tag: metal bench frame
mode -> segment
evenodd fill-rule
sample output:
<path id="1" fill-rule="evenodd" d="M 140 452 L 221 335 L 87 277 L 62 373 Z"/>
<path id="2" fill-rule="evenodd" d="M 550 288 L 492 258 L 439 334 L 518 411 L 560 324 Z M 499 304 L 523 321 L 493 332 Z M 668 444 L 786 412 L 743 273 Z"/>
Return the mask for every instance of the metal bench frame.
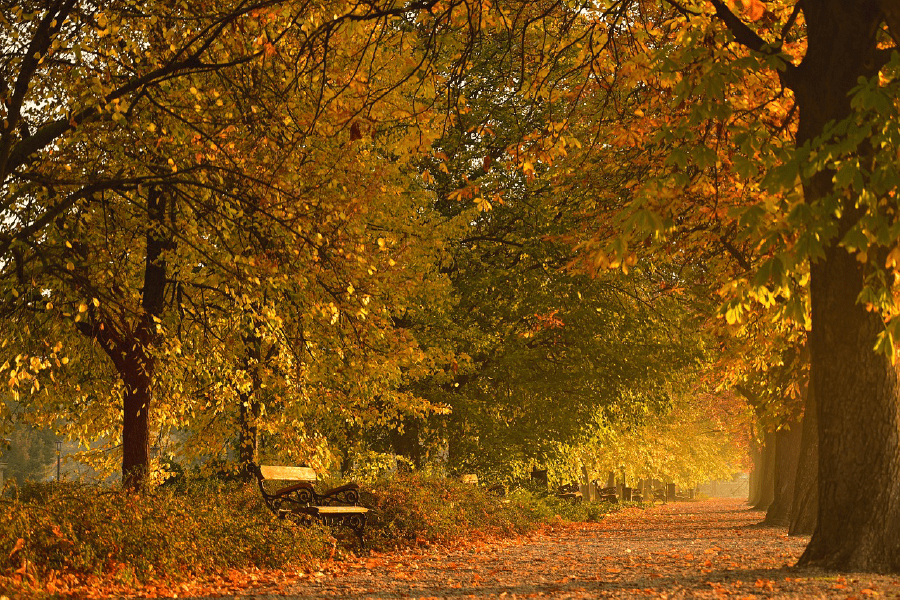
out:
<path id="1" fill-rule="evenodd" d="M 304 524 L 310 524 L 317 522 L 330 527 L 341 526 L 349 528 L 356 534 L 361 550 L 365 547 L 363 535 L 369 509 L 359 504 L 359 486 L 354 483 L 345 484 L 321 493 L 317 492 L 314 485 L 318 478 L 314 469 L 307 467 L 300 467 L 261 465 L 253 465 L 252 470 L 256 476 L 262 497 L 267 507 L 279 518 L 293 518 Z M 265 483 L 269 481 L 296 482 L 270 492 Z"/>

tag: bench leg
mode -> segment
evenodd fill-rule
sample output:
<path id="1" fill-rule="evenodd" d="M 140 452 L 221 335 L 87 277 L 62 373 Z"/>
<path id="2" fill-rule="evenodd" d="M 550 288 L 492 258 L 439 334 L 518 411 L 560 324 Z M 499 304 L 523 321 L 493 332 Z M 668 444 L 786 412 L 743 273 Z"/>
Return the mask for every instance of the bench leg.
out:
<path id="1" fill-rule="evenodd" d="M 365 549 L 365 544 L 363 534 L 367 519 L 365 514 L 359 514 L 357 515 L 350 515 L 347 519 L 345 523 L 348 527 L 352 529 L 356 535 L 358 540 L 358 547 L 361 551 Z"/>
<path id="2" fill-rule="evenodd" d="M 347 514 L 338 516 L 328 515 L 319 515 L 317 520 L 324 525 L 331 527 L 345 527 L 353 531 L 357 539 L 359 551 L 366 548 L 363 534 L 367 520 L 366 514 Z"/>

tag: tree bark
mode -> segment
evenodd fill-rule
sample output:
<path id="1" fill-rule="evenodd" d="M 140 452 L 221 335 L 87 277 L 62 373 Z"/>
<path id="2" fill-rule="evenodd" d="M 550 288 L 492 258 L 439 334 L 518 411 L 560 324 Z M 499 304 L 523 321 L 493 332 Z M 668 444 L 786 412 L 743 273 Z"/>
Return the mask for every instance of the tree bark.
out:
<path id="1" fill-rule="evenodd" d="M 774 432 L 766 432 L 761 450 L 762 455 L 759 482 L 760 491 L 758 500 L 752 507 L 757 510 L 767 510 L 774 500 L 775 474 L 775 452 L 776 438 Z"/>
<path id="2" fill-rule="evenodd" d="M 423 461 L 421 444 L 419 440 L 420 426 L 419 420 L 415 417 L 405 417 L 402 422 L 395 427 L 390 428 L 388 435 L 394 454 L 405 457 L 414 468 L 421 469 Z"/>
<path id="3" fill-rule="evenodd" d="M 794 496 L 789 531 L 789 535 L 811 535 L 815 529 L 818 507 L 818 487 L 817 483 L 818 467 L 818 425 L 814 384 L 810 381 L 807 387 L 802 424 L 802 437 L 800 455 L 798 462 Z"/>
<path id="4" fill-rule="evenodd" d="M 239 430 L 237 451 L 239 463 L 239 471 L 242 477 L 249 481 L 255 476 L 250 466 L 258 464 L 259 444 L 259 432 L 258 421 L 261 410 L 258 395 L 262 389 L 260 378 L 260 363 L 262 355 L 262 341 L 256 333 L 256 322 L 251 317 L 249 325 L 249 331 L 243 337 L 246 355 L 244 359 L 244 367 L 250 379 L 250 388 L 237 394 L 240 403 L 239 410 Z"/>
<path id="5" fill-rule="evenodd" d="M 135 352 L 125 361 L 126 367 L 119 372 L 125 384 L 123 403 L 123 446 L 122 479 L 123 487 L 137 491 L 144 488 L 149 472 L 151 383 L 152 385 L 153 360 L 143 356 L 144 352 Z"/>
<path id="6" fill-rule="evenodd" d="M 149 473 L 149 454 L 150 412 L 152 400 L 152 384 L 156 363 L 150 349 L 159 341 L 157 322 L 163 315 L 167 274 L 165 252 L 173 248 L 174 243 L 166 231 L 165 222 L 168 203 L 165 195 L 158 187 L 150 188 L 147 201 L 147 208 L 149 220 L 146 236 L 146 258 L 141 300 L 141 310 L 127 343 L 113 350 L 123 357 L 119 371 L 125 385 L 123 428 L 123 452 L 122 475 L 123 487 L 138 491 L 145 487 Z"/>
<path id="7" fill-rule="evenodd" d="M 748 485 L 749 485 L 748 504 L 753 507 L 760 501 L 762 493 L 761 476 L 763 469 L 763 460 L 762 447 L 756 438 L 755 434 L 751 431 L 750 440 L 750 456 L 752 463 L 752 468 Z"/>
<path id="8" fill-rule="evenodd" d="M 789 526 L 793 503 L 797 468 L 799 460 L 802 431 L 802 427 L 799 419 L 794 418 L 774 434 L 775 439 L 773 491 L 774 495 L 773 501 L 768 508 L 764 523 L 768 525 L 781 526 Z"/>
<path id="9" fill-rule="evenodd" d="M 867 267 L 838 243 L 864 214 L 852 194 L 842 194 L 836 236 L 827 241 L 823 256 L 811 263 L 811 366 L 818 404 L 819 457 L 819 506 L 817 528 L 798 564 L 852 571 L 900 572 L 900 387 L 897 373 L 889 357 L 873 352 L 879 334 L 885 330 L 881 314 L 868 311 L 856 301 L 867 277 Z M 851 114 L 849 94 L 860 78 L 876 75 L 879 65 L 876 38 L 883 16 L 878 3 L 872 0 L 849 3 L 839 0 L 804 0 L 803 7 L 807 24 L 808 49 L 792 83 L 799 111 L 798 147 L 820 135 L 828 121 L 842 121 Z M 828 201 L 834 192 L 832 173 L 824 171 L 802 181 L 808 202 Z M 861 171 L 867 170 L 867 148 L 861 144 L 858 153 Z"/>
<path id="10" fill-rule="evenodd" d="M 252 474 L 249 467 L 258 463 L 259 443 L 259 432 L 257 421 L 260 415 L 260 408 L 255 396 L 255 390 L 239 393 L 240 408 L 239 406 L 240 429 L 238 443 L 238 454 L 240 466 L 240 470 L 249 481 Z"/>

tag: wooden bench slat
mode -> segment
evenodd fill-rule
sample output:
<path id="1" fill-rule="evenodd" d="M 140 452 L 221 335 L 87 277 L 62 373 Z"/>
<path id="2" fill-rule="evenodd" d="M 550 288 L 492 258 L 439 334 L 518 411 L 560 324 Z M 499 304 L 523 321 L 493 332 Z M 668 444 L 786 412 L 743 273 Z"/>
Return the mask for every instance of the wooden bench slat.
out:
<path id="1" fill-rule="evenodd" d="M 363 513 L 368 512 L 369 509 L 361 506 L 319 506 L 314 508 L 316 508 L 319 514 L 342 514 Z"/>
<path id="2" fill-rule="evenodd" d="M 260 470 L 264 479 L 269 479 L 289 481 L 300 481 L 317 482 L 317 475 L 314 469 L 307 467 L 277 466 L 264 465 L 260 465 Z"/>

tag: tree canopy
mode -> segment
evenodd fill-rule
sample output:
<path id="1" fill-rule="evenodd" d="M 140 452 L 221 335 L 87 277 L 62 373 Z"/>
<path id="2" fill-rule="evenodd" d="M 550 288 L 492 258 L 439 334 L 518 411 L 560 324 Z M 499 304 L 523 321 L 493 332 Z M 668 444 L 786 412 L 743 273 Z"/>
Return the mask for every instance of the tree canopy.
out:
<path id="1" fill-rule="evenodd" d="M 819 454 L 819 522 L 803 564 L 898 571 L 900 469 L 895 284 L 898 274 L 896 209 L 900 14 L 890 1 L 660 1 L 556 2 L 216 0 L 199 4 L 55 2 L 3 3 L 0 19 L 0 327 L 3 331 L 4 421 L 48 425 L 84 443 L 107 440 L 95 462 L 120 462 L 125 485 L 140 489 L 150 476 L 152 440 L 180 440 L 183 457 L 253 462 L 263 453 L 345 469 L 387 454 L 408 453 L 414 464 L 449 451 L 450 468 L 513 478 L 539 463 L 602 465 L 631 454 L 636 474 L 691 481 L 701 464 L 723 473 L 740 453 L 728 439 L 705 434 L 742 418 L 733 390 L 748 398 L 767 431 L 799 416 L 807 379 L 816 387 Z M 653 446 L 648 440 L 686 437 L 695 443 Z"/>

